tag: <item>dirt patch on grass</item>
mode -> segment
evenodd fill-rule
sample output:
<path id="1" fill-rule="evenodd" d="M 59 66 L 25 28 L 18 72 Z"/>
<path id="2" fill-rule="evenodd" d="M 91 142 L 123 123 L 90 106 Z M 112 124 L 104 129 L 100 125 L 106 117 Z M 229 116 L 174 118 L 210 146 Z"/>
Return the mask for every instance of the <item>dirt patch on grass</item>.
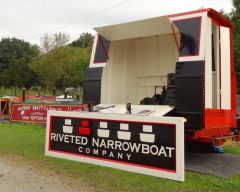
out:
<path id="1" fill-rule="evenodd" d="M 18 156 L 14 156 L 4 155 L 1 154 L 0 159 L 0 191 L 24 192 L 28 191 L 35 192 L 56 192 L 54 191 L 63 192 L 69 191 L 74 192 L 78 192 L 95 191 L 89 188 L 89 186 L 85 186 L 83 183 L 79 183 L 79 180 L 75 182 L 74 178 L 67 177 L 66 175 L 61 174 L 61 172 L 55 172 L 52 170 L 48 170 L 43 168 L 39 166 L 35 163 Z"/>

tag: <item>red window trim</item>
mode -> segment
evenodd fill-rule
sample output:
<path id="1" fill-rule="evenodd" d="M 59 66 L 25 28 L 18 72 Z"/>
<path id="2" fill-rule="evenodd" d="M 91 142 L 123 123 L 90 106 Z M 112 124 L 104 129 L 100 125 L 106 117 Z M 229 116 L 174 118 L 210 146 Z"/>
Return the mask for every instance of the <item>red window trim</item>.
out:
<path id="1" fill-rule="evenodd" d="M 101 35 L 98 35 L 97 43 L 95 48 L 95 52 L 93 64 L 105 63 L 107 62 L 100 62 L 96 61 L 96 58 L 97 48 L 100 42 L 100 45 L 102 48 L 106 58 L 108 59 L 105 61 L 109 60 L 109 57 L 108 52 L 106 48 L 103 43 Z"/>

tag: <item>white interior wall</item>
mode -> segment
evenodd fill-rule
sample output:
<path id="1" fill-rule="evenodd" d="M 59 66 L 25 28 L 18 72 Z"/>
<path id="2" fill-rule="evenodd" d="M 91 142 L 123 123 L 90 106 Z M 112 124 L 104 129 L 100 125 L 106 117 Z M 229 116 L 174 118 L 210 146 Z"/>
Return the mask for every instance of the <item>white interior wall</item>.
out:
<path id="1" fill-rule="evenodd" d="M 103 68 L 102 80 L 101 89 L 101 103 L 125 103 L 125 101 L 131 102 L 133 101 L 129 99 L 136 99 L 128 97 L 133 96 L 136 90 L 136 77 L 135 73 L 136 73 L 134 46 L 134 40 L 122 40 L 120 41 L 111 42 L 110 46 L 109 55 L 109 60 L 107 64 L 107 67 Z M 125 92 L 128 91 L 128 94 Z"/>
<path id="2" fill-rule="evenodd" d="M 168 35 L 156 36 L 144 38 L 116 41 L 111 42 L 109 53 L 109 60 L 106 68 L 103 69 L 101 95 L 101 103 L 125 103 L 130 102 L 137 105 L 144 97 L 152 97 L 154 94 L 154 86 L 167 85 L 167 73 L 175 73 L 176 62 L 178 57 L 178 53 L 172 33 Z"/>
<path id="3" fill-rule="evenodd" d="M 221 48 L 221 109 L 226 109 L 230 110 L 231 108 L 231 87 L 230 78 L 231 80 L 230 73 L 230 29 L 225 27 L 220 26 Z"/>
<path id="4" fill-rule="evenodd" d="M 218 109 L 221 107 L 221 109 L 230 109 L 230 71 L 230 43 L 229 38 L 230 40 L 229 28 L 221 27 L 220 26 L 221 49 L 219 49 L 219 27 L 211 24 L 210 18 L 207 23 L 206 47 L 205 60 L 205 108 L 211 108 Z M 214 44 L 214 50 L 215 56 L 214 54 L 216 65 L 216 71 L 212 71 L 212 32 L 213 30 Z M 221 54 L 221 61 L 218 59 Z M 220 81 L 221 83 L 221 92 L 220 89 Z M 220 80 L 221 77 L 221 82 Z M 220 104 L 221 100 L 221 105 Z"/>

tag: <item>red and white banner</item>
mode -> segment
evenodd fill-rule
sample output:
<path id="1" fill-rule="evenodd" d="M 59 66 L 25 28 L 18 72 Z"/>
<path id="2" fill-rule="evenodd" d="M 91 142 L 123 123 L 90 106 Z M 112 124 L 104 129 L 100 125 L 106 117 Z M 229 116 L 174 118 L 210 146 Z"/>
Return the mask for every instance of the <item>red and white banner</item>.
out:
<path id="1" fill-rule="evenodd" d="M 88 105 L 87 104 L 73 105 L 68 105 L 40 104 L 33 104 L 17 103 L 13 103 L 11 115 L 11 121 L 21 122 L 40 123 L 46 123 L 47 119 L 47 112 L 48 110 L 57 111 L 70 111 L 68 110 L 79 111 L 86 110 L 88 109 Z"/>
<path id="2" fill-rule="evenodd" d="M 73 111 L 77 112 L 78 111 L 88 111 L 88 104 L 83 104 L 79 105 L 72 105 L 68 107 L 70 107 L 69 111 Z"/>

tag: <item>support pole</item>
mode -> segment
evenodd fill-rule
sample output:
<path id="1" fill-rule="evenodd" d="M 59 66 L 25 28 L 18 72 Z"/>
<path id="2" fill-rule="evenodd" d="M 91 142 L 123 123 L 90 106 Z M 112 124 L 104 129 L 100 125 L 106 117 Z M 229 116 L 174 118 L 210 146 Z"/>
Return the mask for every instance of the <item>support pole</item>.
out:
<path id="1" fill-rule="evenodd" d="M 52 95 L 55 96 L 56 96 L 56 89 L 54 85 L 52 92 Z"/>
<path id="2" fill-rule="evenodd" d="M 68 92 L 66 90 L 64 93 L 64 99 L 67 99 L 67 96 Z"/>
<path id="3" fill-rule="evenodd" d="M 80 87 L 77 88 L 76 97 L 79 101 L 80 99 Z"/>
<path id="4" fill-rule="evenodd" d="M 14 90 L 14 95 L 16 98 L 17 94 L 17 87 L 15 85 Z"/>
<path id="5" fill-rule="evenodd" d="M 25 102 L 25 96 L 26 98 L 25 91 L 26 91 L 24 86 L 22 89 L 22 101 Z"/>
<path id="6" fill-rule="evenodd" d="M 39 98 L 40 96 L 40 88 L 37 89 L 38 95 Z"/>

